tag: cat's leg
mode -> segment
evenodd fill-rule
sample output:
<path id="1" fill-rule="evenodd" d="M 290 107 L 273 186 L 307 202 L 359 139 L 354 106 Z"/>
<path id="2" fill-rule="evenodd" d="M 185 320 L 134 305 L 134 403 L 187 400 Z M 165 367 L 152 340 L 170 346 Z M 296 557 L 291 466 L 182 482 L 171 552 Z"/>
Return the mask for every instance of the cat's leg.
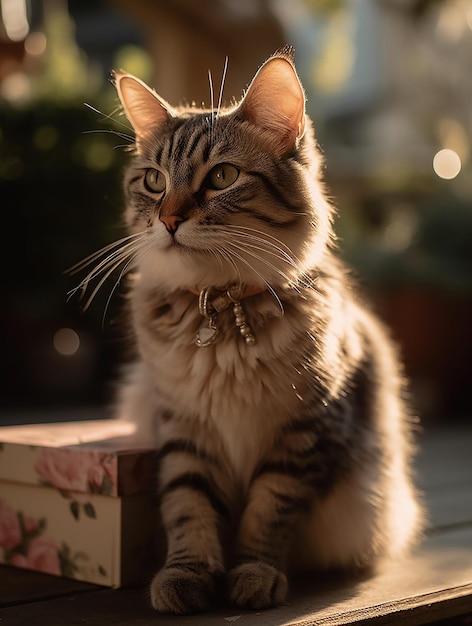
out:
<path id="1" fill-rule="evenodd" d="M 256 609 L 265 608 L 281 603 L 287 595 L 287 582 L 286 573 L 288 553 L 293 543 L 293 537 L 302 520 L 322 501 L 324 495 L 332 490 L 339 480 L 341 475 L 350 471 L 349 451 L 352 441 L 351 428 L 331 428 L 330 422 L 348 418 L 349 408 L 344 399 L 338 403 L 332 402 L 328 408 L 323 405 L 324 415 L 313 416 L 310 410 L 283 427 L 270 453 L 254 472 L 239 528 L 233 566 L 228 575 L 229 595 L 232 602 L 239 606 Z"/>
<path id="2" fill-rule="evenodd" d="M 240 522 L 234 557 L 234 567 L 228 572 L 227 581 L 230 600 L 239 607 L 258 609 L 268 608 L 283 602 L 287 593 L 287 581 L 285 570 L 287 551 L 292 539 L 293 530 L 302 515 L 306 512 L 313 495 L 313 489 L 308 485 L 301 482 L 290 470 L 299 471 L 293 465 L 271 462 L 265 464 L 258 476 L 253 480 L 247 503 Z"/>
<path id="3" fill-rule="evenodd" d="M 256 469 L 249 486 L 245 508 L 241 518 L 234 557 L 234 565 L 227 577 L 230 600 L 237 606 L 256 609 L 268 608 L 284 601 L 287 593 L 287 559 L 295 531 L 301 523 L 335 486 L 343 476 L 351 471 L 355 463 L 352 452 L 356 447 L 355 439 L 357 435 L 353 425 L 357 409 L 352 397 L 357 387 L 352 385 L 350 392 L 324 402 L 307 396 L 303 411 L 282 425 L 271 449 Z"/>
<path id="4" fill-rule="evenodd" d="M 222 526 L 226 523 L 230 513 L 230 505 L 224 489 L 225 478 L 220 459 L 209 451 L 210 445 L 205 446 L 203 436 L 197 444 L 196 438 L 190 435 L 187 428 L 186 434 L 174 432 L 163 444 L 158 454 L 160 463 L 160 502 L 161 518 L 167 537 L 167 556 L 164 566 L 155 576 L 151 584 L 151 599 L 153 607 L 161 612 L 179 614 L 192 613 L 209 609 L 216 595 L 218 582 L 222 577 L 224 571 L 223 554 L 220 535 Z"/>

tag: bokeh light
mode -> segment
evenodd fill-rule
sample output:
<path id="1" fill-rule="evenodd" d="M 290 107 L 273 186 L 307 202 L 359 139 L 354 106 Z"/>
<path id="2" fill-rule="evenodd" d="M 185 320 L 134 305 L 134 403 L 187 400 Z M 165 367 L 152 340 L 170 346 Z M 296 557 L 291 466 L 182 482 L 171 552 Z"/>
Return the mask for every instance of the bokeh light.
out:
<path id="1" fill-rule="evenodd" d="M 460 157 L 454 150 L 448 149 L 442 149 L 434 155 L 433 164 L 434 173 L 441 178 L 450 180 L 454 178 L 459 174 L 462 165 Z"/>
<path id="2" fill-rule="evenodd" d="M 3 24 L 7 37 L 12 41 L 21 41 L 25 39 L 29 31 L 29 27 L 27 11 L 27 5 L 26 0 L 1 0 L 0 5 Z"/>
<path id="3" fill-rule="evenodd" d="M 59 139 L 59 135 L 58 130 L 54 127 L 50 125 L 44 125 L 38 127 L 34 133 L 32 138 L 34 144 L 38 149 L 42 151 L 46 151 L 52 149 L 57 143 Z"/>
<path id="4" fill-rule="evenodd" d="M 45 51 L 47 46 L 47 40 L 45 34 L 41 32 L 33 32 L 26 38 L 25 43 L 25 49 L 26 53 L 32 56 L 38 56 L 42 55 Z"/>
<path id="5" fill-rule="evenodd" d="M 58 353 L 64 356 L 72 356 L 80 349 L 80 339 L 77 332 L 70 328 L 61 328 L 54 334 L 53 343 L 54 347 Z"/>
<path id="6" fill-rule="evenodd" d="M 31 94 L 31 81 L 25 72 L 15 71 L 6 76 L 1 83 L 0 94 L 6 100 L 13 103 L 20 103 L 28 100 Z"/>

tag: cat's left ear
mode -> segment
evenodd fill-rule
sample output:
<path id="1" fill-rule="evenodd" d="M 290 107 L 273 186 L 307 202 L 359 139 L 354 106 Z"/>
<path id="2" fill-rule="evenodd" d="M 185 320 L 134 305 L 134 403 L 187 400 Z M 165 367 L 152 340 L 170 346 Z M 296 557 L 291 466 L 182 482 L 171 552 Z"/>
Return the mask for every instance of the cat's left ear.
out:
<path id="1" fill-rule="evenodd" d="M 126 116 L 132 125 L 136 135 L 136 144 L 139 152 L 141 146 L 153 131 L 174 116 L 171 106 L 162 98 L 147 86 L 144 82 L 130 74 L 122 71 L 118 71 L 113 73 L 113 82 L 116 88 Z"/>
<path id="2" fill-rule="evenodd" d="M 303 135 L 305 131 L 305 94 L 294 65 L 292 48 L 288 47 L 277 52 L 265 62 L 256 74 L 238 108 L 238 114 L 249 122 L 262 129 L 271 139 L 275 149 L 281 154 L 289 152 Z"/>

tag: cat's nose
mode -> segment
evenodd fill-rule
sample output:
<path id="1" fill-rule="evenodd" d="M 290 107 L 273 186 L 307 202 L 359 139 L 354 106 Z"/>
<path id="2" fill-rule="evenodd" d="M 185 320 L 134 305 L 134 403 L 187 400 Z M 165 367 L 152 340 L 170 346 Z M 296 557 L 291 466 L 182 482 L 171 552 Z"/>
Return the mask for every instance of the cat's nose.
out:
<path id="1" fill-rule="evenodd" d="M 176 231 L 180 223 L 184 221 L 183 217 L 176 215 L 171 215 L 167 216 L 160 216 L 159 218 L 161 222 L 163 222 L 168 232 L 173 235 Z"/>

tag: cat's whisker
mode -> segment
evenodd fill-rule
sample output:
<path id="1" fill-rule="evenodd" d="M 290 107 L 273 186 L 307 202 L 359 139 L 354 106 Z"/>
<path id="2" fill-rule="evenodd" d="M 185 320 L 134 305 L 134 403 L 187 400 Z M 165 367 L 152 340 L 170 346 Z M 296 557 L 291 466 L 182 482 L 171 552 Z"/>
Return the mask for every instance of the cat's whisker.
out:
<path id="1" fill-rule="evenodd" d="M 220 254 L 219 255 L 219 251 L 214 249 L 209 249 L 210 254 L 213 256 L 218 264 L 220 271 L 223 271 L 223 261 Z"/>
<path id="2" fill-rule="evenodd" d="M 219 246 L 209 251 L 218 259 L 219 266 L 222 272 L 224 271 L 224 265 L 225 263 L 230 266 L 238 277 L 237 281 L 241 285 L 241 279 L 240 272 L 239 268 L 235 262 L 227 252 L 224 248 Z"/>
<path id="3" fill-rule="evenodd" d="M 97 129 L 85 131 L 81 134 L 111 134 L 125 140 L 130 143 L 134 142 L 134 137 L 111 129 Z M 126 145 L 122 147 L 129 147 Z"/>
<path id="4" fill-rule="evenodd" d="M 218 117 L 220 114 L 221 107 L 224 88 L 226 77 L 228 67 L 228 63 L 229 59 L 226 55 L 223 71 L 220 88 L 216 117 Z"/>
<path id="5" fill-rule="evenodd" d="M 99 282 L 92 291 L 83 308 L 83 312 L 87 311 L 95 297 L 103 285 L 106 281 L 121 264 L 122 261 L 118 261 L 110 267 L 110 268 L 104 275 Z"/>
<path id="6" fill-rule="evenodd" d="M 261 249 L 260 247 L 246 242 L 241 242 L 239 239 L 237 240 L 226 239 L 227 243 L 230 245 L 236 246 L 240 251 L 243 251 L 255 258 L 263 262 L 272 269 L 276 270 L 278 274 L 285 278 L 287 278 L 286 274 L 282 270 L 272 263 L 261 254 L 257 254 L 254 250 L 273 256 L 282 261 L 286 262 L 286 260 L 281 258 L 275 253 L 273 251 Z M 290 264 L 291 267 L 297 269 L 295 265 Z"/>
<path id="7" fill-rule="evenodd" d="M 214 258 L 218 265 L 219 270 L 222 272 L 224 271 L 223 262 L 223 260 L 220 254 L 218 249 L 213 248 L 209 248 L 207 251 L 209 255 L 210 255 Z"/>
<path id="8" fill-rule="evenodd" d="M 143 245 L 144 239 L 142 238 L 137 241 L 130 242 L 110 254 L 88 273 L 86 277 L 73 289 L 69 291 L 68 296 L 69 299 L 78 292 L 80 292 L 79 298 L 83 298 L 90 283 L 96 278 L 105 273 L 87 301 L 84 308 L 86 310 L 101 287 L 110 275 L 122 265 L 125 264 L 118 280 L 118 284 L 124 274 L 138 257 L 142 253 L 146 250 L 147 246 Z M 85 267 L 98 258 L 100 258 L 100 253 L 91 256 L 92 258 L 81 267 Z"/>
<path id="9" fill-rule="evenodd" d="M 273 250 L 270 246 L 260 245 L 268 242 L 251 241 L 241 241 L 240 237 L 235 239 L 234 236 L 229 236 L 228 242 L 230 242 L 234 245 L 238 246 L 241 250 L 245 250 L 247 253 L 263 262 L 268 266 L 277 271 L 280 275 L 286 279 L 288 279 L 287 275 L 282 270 L 271 263 L 269 261 L 264 255 L 268 255 L 277 259 L 292 268 L 296 272 L 298 277 L 303 273 L 293 259 L 278 249 Z M 260 255 L 250 251 L 259 251 Z M 289 282 L 293 282 L 292 278 Z"/>
<path id="10" fill-rule="evenodd" d="M 267 287 L 268 291 L 272 294 L 276 301 L 283 315 L 284 313 L 284 308 L 279 296 L 275 290 L 272 286 L 263 275 L 259 272 L 250 264 L 248 260 L 233 250 L 227 252 L 243 263 L 257 276 L 258 276 Z"/>
<path id="11" fill-rule="evenodd" d="M 277 247 L 281 250 L 285 250 L 288 255 L 295 260 L 298 260 L 290 248 L 283 242 L 279 239 L 273 236 L 268 233 L 258 229 L 251 227 L 239 225 L 228 224 L 223 227 L 226 229 L 233 229 L 237 231 L 241 234 L 243 234 L 243 231 L 248 231 L 248 234 L 257 233 L 253 236 L 268 243 L 270 239 L 276 243 L 272 245 Z M 262 237 L 258 236 L 262 235 Z"/>
<path id="12" fill-rule="evenodd" d="M 237 239 L 234 239 L 235 234 L 231 232 L 230 236 L 239 243 L 266 253 L 271 255 L 286 263 L 298 271 L 299 267 L 295 262 L 295 259 L 289 255 L 283 250 L 271 243 L 266 241 L 261 238 L 243 233 L 237 233 Z M 241 242 L 241 237 L 249 241 Z"/>
<path id="13" fill-rule="evenodd" d="M 225 238 L 226 243 L 235 247 L 251 256 L 277 272 L 282 277 L 289 282 L 293 283 L 293 278 L 291 278 L 281 269 L 262 256 L 252 250 L 258 250 L 267 254 L 270 254 L 283 261 L 286 262 L 288 261 L 277 254 L 269 250 L 262 249 L 257 246 L 231 238 Z M 298 272 L 298 267 L 292 262 L 288 264 Z"/>
<path id="14" fill-rule="evenodd" d="M 118 257 L 126 258 L 131 251 L 129 249 L 129 245 L 124 249 L 116 250 L 104 258 L 96 265 L 89 272 L 85 278 L 81 281 L 76 289 L 77 290 L 84 284 L 98 275 L 105 269 L 107 265 Z M 94 259 L 85 264 L 80 268 L 71 273 L 75 274 L 89 266 L 94 261 L 100 259 L 101 255 L 99 255 Z"/>
<path id="15" fill-rule="evenodd" d="M 229 225 L 237 230 L 230 231 L 231 236 L 235 234 L 239 237 L 242 237 L 253 242 L 252 246 L 261 251 L 275 256 L 289 265 L 298 272 L 298 281 L 301 286 L 308 288 L 313 288 L 314 282 L 313 277 L 308 274 L 303 268 L 301 262 L 288 246 L 276 238 L 255 229 L 248 227 Z M 239 229 L 247 230 L 263 234 L 264 238 L 250 233 L 243 232 Z M 274 244 L 264 237 L 269 237 L 280 245 Z M 225 231 L 226 227 L 221 230 Z"/>
<path id="16" fill-rule="evenodd" d="M 119 276 L 112 288 L 105 304 L 104 310 L 102 318 L 102 329 L 105 325 L 106 316 L 112 297 L 118 287 L 121 283 L 122 278 L 130 266 L 134 259 L 132 257 L 124 266 L 120 272 Z"/>
<path id="17" fill-rule="evenodd" d="M 214 118 L 214 92 L 212 75 L 211 70 L 208 70 L 208 74 L 210 94 L 210 104 L 211 108 L 210 119 L 210 146 L 214 145 L 213 144 Z"/>
<path id="18" fill-rule="evenodd" d="M 127 129 L 128 130 L 132 130 L 131 126 L 127 123 L 122 122 L 114 117 L 120 113 L 120 108 L 118 107 L 113 111 L 109 115 L 104 113 L 92 105 L 85 102 L 84 105 L 91 110 L 101 116 L 104 120 L 108 120 Z"/>
<path id="19" fill-rule="evenodd" d="M 245 254 L 262 263 L 269 268 L 274 271 L 288 283 L 292 284 L 295 282 L 288 275 L 278 268 L 262 257 L 233 242 L 228 241 L 227 244 L 235 248 L 240 252 Z M 262 276 L 261 273 L 257 275 Z"/>
<path id="20" fill-rule="evenodd" d="M 89 308 L 95 297 L 101 288 L 112 274 L 125 262 L 125 265 L 115 286 L 112 292 L 114 291 L 120 282 L 125 272 L 129 271 L 130 267 L 134 265 L 138 257 L 136 250 L 129 259 L 128 262 L 122 258 L 111 264 L 106 272 L 95 287 L 86 302 L 83 308 L 84 312 Z"/>
<path id="21" fill-rule="evenodd" d="M 84 293 L 89 283 L 109 268 L 112 264 L 124 262 L 129 258 L 129 256 L 139 249 L 139 244 L 132 243 L 134 244 L 128 244 L 125 248 L 127 249 L 121 249 L 112 253 L 95 266 L 83 280 L 79 284 L 73 292 L 74 293 L 80 290 Z"/>
<path id="22" fill-rule="evenodd" d="M 278 253 L 281 259 L 283 258 L 288 262 L 297 264 L 297 266 L 302 266 L 300 261 L 288 246 L 278 239 L 260 231 L 246 227 L 238 227 L 230 226 L 235 229 L 227 234 L 233 235 L 247 239 L 259 244 L 267 249 L 272 249 Z M 226 230 L 226 225 L 222 230 Z M 256 234 L 259 233 L 264 236 Z"/>
<path id="23" fill-rule="evenodd" d="M 66 270 L 65 272 L 69 274 L 73 274 L 77 273 L 111 250 L 120 246 L 126 242 L 132 239 L 136 239 L 146 235 L 146 232 L 144 231 L 124 237 L 111 243 L 89 255 Z"/>
<path id="24" fill-rule="evenodd" d="M 248 231 L 253 232 L 275 241 L 280 245 L 290 251 L 290 248 L 279 239 L 267 232 L 256 228 L 244 225 L 226 224 L 223 228 L 231 229 L 235 229 L 243 231 Z"/>
<path id="25" fill-rule="evenodd" d="M 122 280 L 126 273 L 132 269 L 137 264 L 139 259 L 142 255 L 146 253 L 147 247 L 145 246 L 143 250 L 139 250 L 133 254 L 127 263 L 123 267 L 120 272 L 119 276 L 112 289 L 108 297 L 105 305 L 104 312 L 102 318 L 102 328 L 105 324 L 106 315 L 113 295 L 120 284 Z"/>
<path id="26" fill-rule="evenodd" d="M 272 264 L 265 258 L 241 247 L 240 249 L 244 251 L 249 255 L 259 261 L 263 263 L 268 267 L 277 272 L 296 292 L 300 292 L 300 287 L 306 287 L 304 288 L 314 289 L 314 280 L 304 274 L 303 279 L 299 273 L 296 277 L 291 277 L 281 270 Z"/>
<path id="27" fill-rule="evenodd" d="M 237 276 L 237 282 L 238 286 L 241 286 L 243 281 L 242 280 L 240 269 L 235 261 L 232 257 L 230 252 L 229 251 L 221 247 L 217 249 L 225 261 L 226 260 L 232 267 L 234 269 Z"/>

